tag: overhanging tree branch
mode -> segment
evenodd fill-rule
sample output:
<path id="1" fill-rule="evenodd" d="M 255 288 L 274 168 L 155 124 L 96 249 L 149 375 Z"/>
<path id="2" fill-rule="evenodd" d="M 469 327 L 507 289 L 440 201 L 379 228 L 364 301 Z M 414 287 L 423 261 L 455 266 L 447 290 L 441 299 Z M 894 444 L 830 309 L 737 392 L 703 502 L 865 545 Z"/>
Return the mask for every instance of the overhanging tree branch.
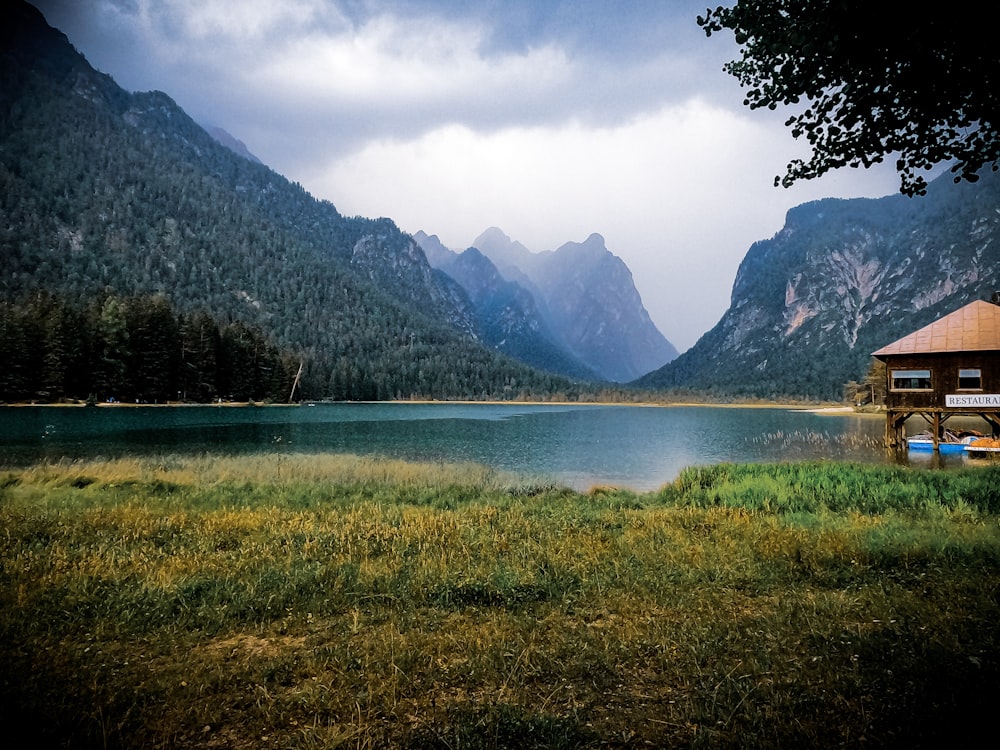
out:
<path id="1" fill-rule="evenodd" d="M 752 109 L 806 105 L 785 121 L 794 138 L 805 138 L 813 150 L 810 158 L 793 160 L 774 184 L 788 186 L 842 167 L 868 167 L 894 155 L 903 195 L 926 193 L 925 171 L 938 164 L 951 163 L 955 181 L 976 181 L 981 168 L 1000 169 L 1000 59 L 986 18 L 967 5 L 961 8 L 854 0 L 740 0 L 731 6 L 708 10 L 696 20 L 708 36 L 730 29 L 741 48 L 740 58 L 723 66 L 745 89 L 744 104 Z"/>

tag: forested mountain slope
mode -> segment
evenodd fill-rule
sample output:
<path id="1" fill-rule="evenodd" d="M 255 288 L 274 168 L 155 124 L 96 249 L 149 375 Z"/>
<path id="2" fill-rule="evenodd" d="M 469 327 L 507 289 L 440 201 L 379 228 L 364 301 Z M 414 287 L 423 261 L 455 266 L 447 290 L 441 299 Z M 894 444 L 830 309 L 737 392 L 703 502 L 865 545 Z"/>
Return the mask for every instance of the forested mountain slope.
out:
<path id="1" fill-rule="evenodd" d="M 224 327 L 237 320 L 263 331 L 272 342 L 304 364 L 301 394 L 310 397 L 361 398 L 424 397 L 513 397 L 519 394 L 564 391 L 572 385 L 490 351 L 480 344 L 470 302 L 459 286 L 430 267 L 418 245 L 389 220 L 342 216 L 330 203 L 314 199 L 300 186 L 221 145 L 162 92 L 128 93 L 97 71 L 29 4 L 5 1 L 0 17 L 0 298 L 10 312 L 43 292 L 84 307 L 101 296 L 163 296 L 177 314 L 209 313 Z M 0 355 L 10 356 L 22 344 L 0 320 Z"/>
<path id="2" fill-rule="evenodd" d="M 841 398 L 844 382 L 862 379 L 871 361 L 870 352 L 976 299 L 988 299 L 1000 286 L 1000 175 L 986 172 L 976 184 L 954 184 L 949 173 L 932 182 L 926 196 L 912 199 L 897 194 L 879 199 L 821 200 L 789 210 L 784 227 L 771 239 L 755 243 L 744 257 L 734 284 L 730 308 L 717 325 L 675 361 L 637 382 L 641 387 L 691 390 L 719 396 Z"/>

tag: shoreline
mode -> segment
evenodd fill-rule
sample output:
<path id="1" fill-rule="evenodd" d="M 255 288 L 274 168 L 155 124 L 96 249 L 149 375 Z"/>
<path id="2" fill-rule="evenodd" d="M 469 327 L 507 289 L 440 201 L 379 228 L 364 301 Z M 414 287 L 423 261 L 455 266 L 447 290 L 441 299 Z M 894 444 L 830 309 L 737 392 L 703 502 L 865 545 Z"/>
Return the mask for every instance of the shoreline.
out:
<path id="1" fill-rule="evenodd" d="M 242 407 L 251 408 L 299 406 L 299 404 L 233 401 L 198 403 L 182 402 L 146 403 L 111 402 L 100 402 L 96 404 L 89 405 L 85 402 L 35 403 L 20 402 L 12 403 L 0 403 L 0 408 L 140 408 L 180 408 L 203 407 L 229 408 Z"/>
<path id="2" fill-rule="evenodd" d="M 85 402 L 36 403 L 24 402 L 0 403 L 0 408 L 200 408 L 208 407 L 223 408 L 240 408 L 294 407 L 324 405 L 368 405 L 391 404 L 441 405 L 541 406 L 557 406 L 602 407 L 613 406 L 655 408 L 690 407 L 760 409 L 783 409 L 821 414 L 879 414 L 875 412 L 858 412 L 851 406 L 814 405 L 792 402 L 731 402 L 723 403 L 701 402 L 615 401 L 556 401 L 456 400 L 405 399 L 380 401 L 306 401 L 290 403 L 251 401 L 231 401 L 200 403 L 170 401 L 161 403 L 101 402 L 89 405 Z"/>

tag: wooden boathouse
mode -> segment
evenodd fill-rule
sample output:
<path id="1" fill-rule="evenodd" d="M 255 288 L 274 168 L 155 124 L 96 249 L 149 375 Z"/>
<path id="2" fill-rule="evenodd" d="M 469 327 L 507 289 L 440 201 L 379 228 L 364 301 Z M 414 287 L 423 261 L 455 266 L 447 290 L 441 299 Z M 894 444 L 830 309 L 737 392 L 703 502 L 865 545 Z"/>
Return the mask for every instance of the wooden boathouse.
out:
<path id="1" fill-rule="evenodd" d="M 904 423 L 912 416 L 921 416 L 929 423 L 935 450 L 943 438 L 945 421 L 956 415 L 973 415 L 984 419 L 994 438 L 1000 436 L 1000 308 L 998 296 L 994 295 L 994 302 L 975 301 L 906 336 L 874 352 L 872 356 L 886 364 L 886 442 L 889 447 L 899 449 L 905 447 Z"/>

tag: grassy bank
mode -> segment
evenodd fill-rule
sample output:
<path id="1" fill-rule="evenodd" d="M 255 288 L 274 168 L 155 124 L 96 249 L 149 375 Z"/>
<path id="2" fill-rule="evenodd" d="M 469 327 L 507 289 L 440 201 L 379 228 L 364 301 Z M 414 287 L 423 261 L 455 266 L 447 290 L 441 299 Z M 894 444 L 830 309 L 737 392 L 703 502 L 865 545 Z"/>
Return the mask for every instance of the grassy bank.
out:
<path id="1" fill-rule="evenodd" d="M 0 732 L 31 735 L 34 747 L 377 748 L 943 746 L 992 730 L 992 710 L 1000 695 L 1000 468 L 945 472 L 822 464 L 694 468 L 656 494 L 596 490 L 584 495 L 471 466 L 453 467 L 327 456 L 262 459 L 179 459 L 52 464 L 0 473 Z"/>

